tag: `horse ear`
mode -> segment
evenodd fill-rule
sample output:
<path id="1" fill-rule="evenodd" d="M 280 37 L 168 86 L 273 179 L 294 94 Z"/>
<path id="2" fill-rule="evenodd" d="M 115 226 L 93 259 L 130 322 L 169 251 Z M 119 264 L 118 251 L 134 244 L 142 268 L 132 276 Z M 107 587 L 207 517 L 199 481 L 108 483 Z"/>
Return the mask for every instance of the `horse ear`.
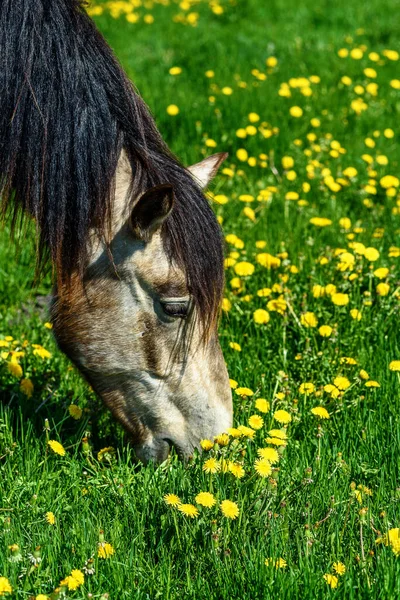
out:
<path id="1" fill-rule="evenodd" d="M 149 241 L 151 237 L 161 226 L 171 212 L 174 204 L 174 194 L 172 185 L 168 184 L 163 184 L 148 189 L 140 198 L 134 206 L 130 219 L 130 224 L 136 236 L 144 241 Z"/>
<path id="2" fill-rule="evenodd" d="M 208 157 L 202 161 L 191 166 L 188 169 L 202 189 L 206 188 L 210 182 L 216 174 L 220 166 L 224 160 L 228 157 L 228 153 L 218 153 Z"/>

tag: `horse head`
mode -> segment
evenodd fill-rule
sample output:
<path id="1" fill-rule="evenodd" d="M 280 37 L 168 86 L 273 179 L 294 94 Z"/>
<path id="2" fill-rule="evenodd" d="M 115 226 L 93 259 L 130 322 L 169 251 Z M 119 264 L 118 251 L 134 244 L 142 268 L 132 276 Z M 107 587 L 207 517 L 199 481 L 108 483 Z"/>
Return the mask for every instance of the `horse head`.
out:
<path id="1" fill-rule="evenodd" d="M 227 372 L 218 340 L 215 320 L 206 331 L 190 289 L 190 276 L 169 255 L 162 234 L 163 226 L 174 209 L 174 187 L 169 184 L 154 186 L 129 203 L 129 194 L 132 172 L 123 152 L 116 173 L 116 190 L 112 222 L 111 242 L 106 249 L 94 233 L 90 237 L 89 261 L 82 279 L 77 277 L 68 287 L 58 289 L 52 307 L 54 332 L 61 348 L 74 362 L 129 434 L 138 457 L 144 462 L 151 460 L 162 461 L 168 456 L 170 446 L 174 446 L 181 456 L 188 457 L 203 438 L 212 438 L 230 427 L 232 418 L 232 399 Z M 191 173 L 202 186 L 206 185 L 225 155 L 215 155 L 190 168 Z"/>

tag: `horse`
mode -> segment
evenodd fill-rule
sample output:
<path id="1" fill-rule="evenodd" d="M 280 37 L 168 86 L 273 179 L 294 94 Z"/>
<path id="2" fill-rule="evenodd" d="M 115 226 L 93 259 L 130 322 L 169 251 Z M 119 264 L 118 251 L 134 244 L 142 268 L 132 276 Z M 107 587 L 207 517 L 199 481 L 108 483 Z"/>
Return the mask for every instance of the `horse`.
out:
<path id="1" fill-rule="evenodd" d="M 220 227 L 203 192 L 227 154 L 215 154 L 186 169 L 166 146 L 148 109 L 87 13 L 82 0 L 2 0 L 0 12 L 0 190 L 2 214 L 15 228 L 22 218 L 33 218 L 37 226 L 37 272 L 41 274 L 49 260 L 55 278 L 50 310 L 55 338 L 61 350 L 68 356 L 127 432 L 139 461 L 165 461 L 172 446 L 183 459 L 189 457 L 204 438 L 212 439 L 232 425 L 232 396 L 226 367 L 218 339 L 217 326 L 223 291 L 223 242 Z"/>

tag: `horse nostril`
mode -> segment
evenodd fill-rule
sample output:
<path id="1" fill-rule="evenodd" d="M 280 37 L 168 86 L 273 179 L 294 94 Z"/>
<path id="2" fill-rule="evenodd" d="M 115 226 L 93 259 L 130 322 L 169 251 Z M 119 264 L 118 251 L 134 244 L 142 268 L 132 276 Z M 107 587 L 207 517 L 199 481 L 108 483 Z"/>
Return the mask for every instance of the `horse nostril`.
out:
<path id="1" fill-rule="evenodd" d="M 169 445 L 169 454 L 170 454 L 172 449 L 174 448 L 178 456 L 181 456 L 182 453 L 178 445 L 172 439 L 167 437 L 163 437 L 162 439 Z"/>
<path id="2" fill-rule="evenodd" d="M 169 450 L 171 450 L 171 449 L 174 445 L 173 441 L 169 438 L 168 437 L 164 437 L 163 436 L 162 441 L 167 443 L 169 446 Z"/>

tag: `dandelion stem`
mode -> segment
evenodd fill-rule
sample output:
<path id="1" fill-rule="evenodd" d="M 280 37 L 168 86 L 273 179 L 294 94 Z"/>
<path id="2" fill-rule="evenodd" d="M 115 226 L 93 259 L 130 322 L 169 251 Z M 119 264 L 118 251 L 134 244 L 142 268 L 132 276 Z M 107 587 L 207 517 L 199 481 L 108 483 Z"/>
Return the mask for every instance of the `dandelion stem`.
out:
<path id="1" fill-rule="evenodd" d="M 173 516 L 174 524 L 178 542 L 179 549 L 182 550 L 181 542 L 180 538 L 178 525 L 177 522 L 176 515 L 175 511 L 172 512 Z"/>

